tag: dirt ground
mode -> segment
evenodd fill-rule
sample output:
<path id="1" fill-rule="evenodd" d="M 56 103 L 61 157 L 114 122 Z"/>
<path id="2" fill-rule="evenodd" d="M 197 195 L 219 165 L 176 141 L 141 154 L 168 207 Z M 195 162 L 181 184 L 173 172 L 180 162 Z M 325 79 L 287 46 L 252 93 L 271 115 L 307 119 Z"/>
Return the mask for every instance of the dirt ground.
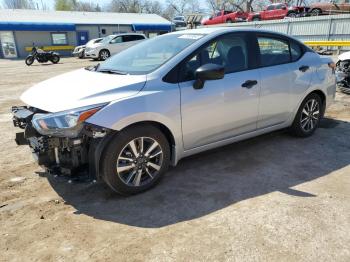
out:
<path id="1" fill-rule="evenodd" d="M 314 136 L 304 139 L 299 139 L 289 136 L 284 130 L 183 159 L 176 168 L 172 168 L 158 186 L 149 192 L 131 197 L 122 197 L 114 194 L 102 183 L 71 182 L 66 179 L 46 174 L 34 162 L 27 146 L 18 147 L 13 140 L 16 130 L 12 125 L 9 109 L 13 105 L 19 105 L 19 95 L 33 84 L 61 73 L 92 64 L 92 61 L 67 58 L 57 65 L 41 65 L 25 66 L 23 61 L 0 60 L 0 254 L 0 261 L 225 261 L 350 261 L 350 96 L 337 92 L 336 102 L 329 110 Z"/>

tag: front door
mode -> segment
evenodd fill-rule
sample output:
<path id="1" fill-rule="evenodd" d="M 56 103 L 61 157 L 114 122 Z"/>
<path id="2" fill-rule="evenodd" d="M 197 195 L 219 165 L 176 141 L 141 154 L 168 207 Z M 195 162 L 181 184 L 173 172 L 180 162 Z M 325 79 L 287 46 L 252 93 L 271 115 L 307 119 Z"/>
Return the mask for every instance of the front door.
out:
<path id="1" fill-rule="evenodd" d="M 180 80 L 183 139 L 185 150 L 191 149 L 226 139 L 255 130 L 257 122 L 258 112 L 259 88 L 258 69 L 249 70 L 248 47 L 248 42 L 245 35 L 234 34 L 230 34 L 213 41 L 204 47 L 200 49 L 182 64 L 180 76 L 184 77 Z M 194 89 L 193 87 L 195 70 L 201 66 L 210 63 L 225 65 L 225 77 L 220 80 L 206 81 L 202 89 Z M 249 80 L 254 83 L 243 87 L 241 86 Z"/>
<path id="2" fill-rule="evenodd" d="M 14 36 L 12 31 L 4 31 L 0 32 L 0 40 L 2 51 L 4 58 L 17 58 L 17 53 L 15 41 Z"/>
<path id="3" fill-rule="evenodd" d="M 77 31 L 77 43 L 80 47 L 80 45 L 85 45 L 89 40 L 89 36 L 88 31 Z"/>

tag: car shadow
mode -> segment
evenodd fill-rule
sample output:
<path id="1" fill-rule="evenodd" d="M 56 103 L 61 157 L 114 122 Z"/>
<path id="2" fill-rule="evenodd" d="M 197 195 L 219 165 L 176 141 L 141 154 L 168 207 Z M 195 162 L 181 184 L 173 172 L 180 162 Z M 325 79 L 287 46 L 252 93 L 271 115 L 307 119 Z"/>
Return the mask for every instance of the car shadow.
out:
<path id="1" fill-rule="evenodd" d="M 176 167 L 170 169 L 160 184 L 152 190 L 135 196 L 125 197 L 117 195 L 102 183 L 69 183 L 65 180 L 51 175 L 46 175 L 54 190 L 70 205 L 76 209 L 76 214 L 84 214 L 95 218 L 143 228 L 157 228 L 201 217 L 241 201 L 277 191 L 287 194 L 293 197 L 317 197 L 317 195 L 291 188 L 301 184 L 327 175 L 350 164 L 350 145 L 348 141 L 350 134 L 350 123 L 326 118 L 312 137 L 302 139 L 290 136 L 284 131 L 279 131 L 189 157 L 180 161 Z"/>

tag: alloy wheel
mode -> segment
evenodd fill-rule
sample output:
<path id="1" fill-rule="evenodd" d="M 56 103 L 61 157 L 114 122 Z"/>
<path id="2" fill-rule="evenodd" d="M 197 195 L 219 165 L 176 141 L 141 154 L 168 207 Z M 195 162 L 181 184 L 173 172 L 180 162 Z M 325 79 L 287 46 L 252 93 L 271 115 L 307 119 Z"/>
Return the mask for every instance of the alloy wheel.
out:
<path id="1" fill-rule="evenodd" d="M 301 114 L 300 123 L 302 130 L 307 133 L 312 131 L 312 130 L 316 128 L 318 122 L 320 117 L 320 106 L 317 100 L 315 99 L 309 99 L 305 104 Z"/>
<path id="2" fill-rule="evenodd" d="M 143 186 L 151 182 L 158 174 L 162 166 L 163 160 L 163 151 L 160 145 L 157 141 L 152 138 L 148 137 L 138 137 L 129 142 L 121 151 L 118 157 L 116 166 L 116 170 L 117 174 L 124 184 L 135 187 Z"/>
<path id="3" fill-rule="evenodd" d="M 105 60 L 109 58 L 109 53 L 106 51 L 102 51 L 101 53 L 101 57 L 104 61 Z"/>

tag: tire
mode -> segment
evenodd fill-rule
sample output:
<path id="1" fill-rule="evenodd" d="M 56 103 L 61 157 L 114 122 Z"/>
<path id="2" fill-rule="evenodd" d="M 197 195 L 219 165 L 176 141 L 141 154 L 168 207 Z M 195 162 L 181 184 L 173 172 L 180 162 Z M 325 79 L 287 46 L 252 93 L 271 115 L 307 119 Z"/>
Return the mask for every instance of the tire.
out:
<path id="1" fill-rule="evenodd" d="M 234 22 L 230 19 L 228 19 L 227 18 L 226 23 L 230 23 L 229 24 Z"/>
<path id="2" fill-rule="evenodd" d="M 110 52 L 106 49 L 104 49 L 100 51 L 99 54 L 99 60 L 104 61 L 110 57 Z"/>
<path id="3" fill-rule="evenodd" d="M 313 9 L 311 12 L 312 17 L 313 16 L 317 16 L 321 15 L 322 11 L 321 9 L 316 8 L 317 9 Z"/>
<path id="4" fill-rule="evenodd" d="M 34 61 L 34 57 L 32 56 L 28 56 L 25 60 L 26 65 L 28 66 L 32 65 Z"/>
<path id="5" fill-rule="evenodd" d="M 291 12 L 287 14 L 287 17 L 294 18 L 298 17 L 296 16 L 298 15 L 294 12 Z"/>
<path id="6" fill-rule="evenodd" d="M 322 101 L 319 95 L 315 93 L 312 93 L 305 98 L 301 104 L 296 115 L 290 130 L 293 135 L 300 137 L 306 137 L 310 136 L 314 133 L 318 126 L 321 118 L 322 118 L 323 112 L 324 107 L 323 106 Z"/>
<path id="7" fill-rule="evenodd" d="M 259 21 L 262 20 L 258 17 L 255 17 L 251 20 L 254 21 Z"/>
<path id="8" fill-rule="evenodd" d="M 60 57 L 57 55 L 53 55 L 51 59 L 51 62 L 55 64 L 56 64 L 60 61 Z"/>
<path id="9" fill-rule="evenodd" d="M 120 194 L 125 195 L 130 195 L 140 193 L 149 189 L 156 185 L 160 180 L 168 168 L 170 160 L 170 146 L 164 134 L 157 128 L 151 125 L 144 125 L 144 124 L 130 127 L 117 133 L 103 151 L 101 159 L 101 177 L 111 189 Z M 149 152 L 147 152 L 153 145 L 157 146 Z M 141 141 L 143 141 L 143 150 L 141 150 Z M 135 157 L 134 151 L 140 155 Z M 134 149 L 129 145 L 133 143 Z"/>
<path id="10" fill-rule="evenodd" d="M 85 51 L 81 51 L 83 52 L 79 53 L 78 57 L 79 59 L 83 59 L 85 55 Z"/>

